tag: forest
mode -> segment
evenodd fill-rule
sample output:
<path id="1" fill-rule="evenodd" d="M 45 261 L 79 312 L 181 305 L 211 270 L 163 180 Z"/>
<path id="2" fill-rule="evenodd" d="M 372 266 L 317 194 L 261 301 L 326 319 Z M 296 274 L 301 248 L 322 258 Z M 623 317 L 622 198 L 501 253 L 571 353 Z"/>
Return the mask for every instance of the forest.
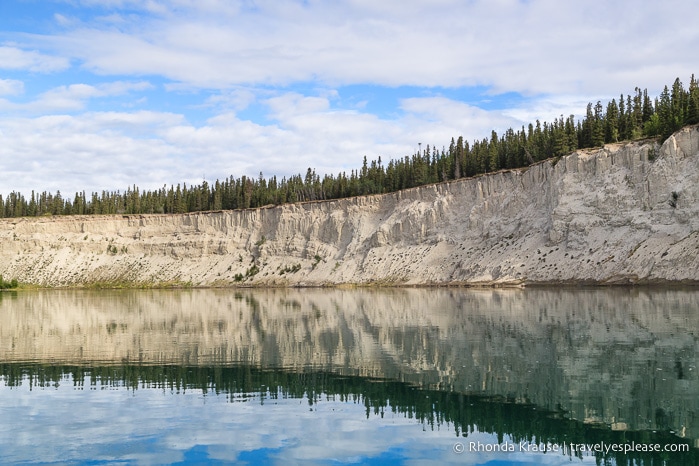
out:
<path id="1" fill-rule="evenodd" d="M 306 173 L 280 179 L 275 176 L 266 179 L 261 172 L 258 178 L 242 176 L 196 185 L 177 184 L 155 190 L 143 190 L 134 185 L 123 191 L 79 192 L 72 197 L 48 192 L 26 194 L 12 192 L 4 198 L 0 195 L 0 217 L 17 217 L 59 215 L 183 213 L 202 211 L 243 209 L 297 202 L 337 199 L 361 195 L 387 193 L 423 185 L 453 180 L 506 169 L 525 167 L 543 160 L 568 154 L 578 149 L 601 147 L 606 143 L 652 138 L 662 141 L 684 126 L 699 123 L 699 85 L 693 74 L 687 90 L 678 78 L 658 96 L 651 100 L 646 89 L 635 88 L 634 93 L 611 100 L 606 105 L 588 103 L 584 118 L 575 121 L 574 115 L 557 117 L 553 122 L 534 122 L 515 130 L 511 128 L 499 135 L 494 129 L 488 137 L 470 142 L 459 137 L 440 149 L 429 145 L 409 156 L 391 160 L 386 164 L 379 158 L 370 162 L 364 157 L 362 167 L 347 173 L 319 175 L 310 167 Z"/>

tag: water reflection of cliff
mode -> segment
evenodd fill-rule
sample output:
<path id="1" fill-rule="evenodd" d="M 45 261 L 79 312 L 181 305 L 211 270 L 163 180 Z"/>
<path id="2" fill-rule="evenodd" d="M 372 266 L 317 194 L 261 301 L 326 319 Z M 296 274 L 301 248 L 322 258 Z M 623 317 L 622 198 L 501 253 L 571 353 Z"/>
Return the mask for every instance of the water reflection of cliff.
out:
<path id="1" fill-rule="evenodd" d="M 613 429 L 673 429 L 681 436 L 699 439 L 699 383 L 697 375 L 699 316 L 698 291 L 632 289 L 472 291 L 447 289 L 431 290 L 286 290 L 252 291 L 206 290 L 98 292 L 57 291 L 4 294 L 0 303 L 0 362 L 47 362 L 67 364 L 114 363 L 169 363 L 185 365 L 240 364 L 296 370 L 302 369 L 402 381 L 432 389 L 482 395 L 498 395 L 552 409 L 564 409 L 573 419 L 610 424 Z"/>

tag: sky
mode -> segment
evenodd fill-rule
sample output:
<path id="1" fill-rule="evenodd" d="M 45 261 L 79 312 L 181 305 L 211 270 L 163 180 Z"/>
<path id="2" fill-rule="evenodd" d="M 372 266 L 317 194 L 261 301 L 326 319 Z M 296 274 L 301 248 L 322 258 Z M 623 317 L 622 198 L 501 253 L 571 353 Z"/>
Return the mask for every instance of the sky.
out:
<path id="1" fill-rule="evenodd" d="M 699 30 L 690 18 L 697 13 L 693 0 L 646 1 L 631 0 L 568 2 L 549 0 L 1 0 L 0 5 L 0 194 L 60 191 L 65 198 L 79 191 L 124 190 L 135 185 L 143 189 L 243 176 L 287 177 L 313 168 L 320 176 L 360 168 L 363 160 L 401 158 L 429 145 L 440 149 L 461 135 L 469 142 L 536 121 L 550 121 L 562 115 L 583 115 L 588 102 L 607 101 L 642 87 L 655 97 L 678 76 L 686 86 L 698 66 Z"/>

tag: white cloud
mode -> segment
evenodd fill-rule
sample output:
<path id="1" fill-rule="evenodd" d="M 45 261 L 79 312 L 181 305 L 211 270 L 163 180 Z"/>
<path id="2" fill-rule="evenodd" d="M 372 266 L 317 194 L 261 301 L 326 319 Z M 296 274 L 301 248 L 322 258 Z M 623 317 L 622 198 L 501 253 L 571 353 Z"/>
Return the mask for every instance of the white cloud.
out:
<path id="1" fill-rule="evenodd" d="M 37 96 L 36 99 L 28 102 L 18 103 L 5 100 L 0 102 L 0 110 L 29 113 L 49 113 L 82 110 L 86 108 L 87 102 L 91 99 L 114 96 L 121 96 L 126 94 L 148 90 L 154 88 L 151 84 L 143 81 L 137 82 L 128 82 L 119 81 L 90 85 L 81 83 L 61 86 L 50 89 Z M 0 81 L 0 95 L 2 95 L 2 81 Z"/>
<path id="2" fill-rule="evenodd" d="M 526 106 L 522 106 L 505 110 L 504 114 L 526 125 L 530 123 L 534 124 L 536 120 L 552 122 L 554 119 L 562 117 L 565 119 L 574 114 L 576 119 L 584 117 L 587 105 L 591 101 L 584 96 L 568 95 L 560 94 L 558 95 L 544 97 L 528 102 Z M 619 96 L 609 95 L 611 96 L 599 96 L 595 101 L 600 100 L 603 102 L 614 99 L 619 100 Z M 519 129 L 519 126 L 513 126 L 514 130 Z"/>
<path id="3" fill-rule="evenodd" d="M 247 89 L 236 89 L 231 91 L 227 91 L 207 98 L 204 105 L 216 108 L 220 108 L 226 110 L 240 111 L 245 109 L 257 100 L 257 95 L 253 90 Z"/>
<path id="4" fill-rule="evenodd" d="M 100 95 L 100 91 L 96 87 L 84 84 L 75 84 L 67 86 L 63 86 L 56 88 L 50 90 L 41 95 L 36 103 L 43 111 L 59 110 L 69 110 L 80 109 L 84 107 L 84 102 L 89 99 Z"/>
<path id="5" fill-rule="evenodd" d="M 491 130 L 496 129 L 500 135 L 505 130 L 511 127 L 518 128 L 521 122 L 500 112 L 488 111 L 460 102 L 441 97 L 428 97 L 424 98 L 409 98 L 402 101 L 401 108 L 409 113 L 412 127 L 421 133 L 426 142 L 448 144 L 452 137 L 463 136 L 468 142 L 490 136 Z"/>
<path id="6" fill-rule="evenodd" d="M 17 47 L 4 45 L 6 46 L 0 46 L 0 69 L 13 70 L 26 70 L 34 72 L 52 72 L 64 70 L 69 67 L 69 59 L 63 57 L 44 54 L 33 50 L 27 51 Z"/>
<path id="7" fill-rule="evenodd" d="M 116 81 L 114 82 L 109 82 L 101 84 L 97 86 L 101 96 L 114 96 L 127 94 L 135 91 L 139 92 L 153 89 L 154 86 L 148 82 L 144 81 L 133 82 L 121 81 Z"/>
<path id="8" fill-rule="evenodd" d="M 37 191 L 47 190 L 52 191 L 60 190 L 65 194 L 83 190 L 122 189 L 136 182 L 153 186 L 151 178 L 160 182 L 164 175 L 170 174 L 169 168 L 174 163 L 180 164 L 184 170 L 193 168 L 177 162 L 178 152 L 171 152 L 164 142 L 155 138 L 138 138 L 138 131 L 128 135 L 126 130 L 136 126 L 140 132 L 153 122 L 153 116 L 147 114 L 125 115 L 112 114 L 84 114 L 77 117 L 65 115 L 48 116 L 36 118 L 17 118 L 0 120 L 0 159 L 13 160 L 12 164 L 5 165 L 0 176 L 0 184 L 6 192 L 15 190 L 27 195 L 33 189 Z M 159 114 L 155 128 L 150 128 L 151 133 L 168 116 Z"/>
<path id="9" fill-rule="evenodd" d="M 58 13 L 57 13 L 55 14 L 54 15 L 54 19 L 59 25 L 64 26 L 64 27 L 73 25 L 75 23 L 75 19 L 66 16 Z"/>
<path id="10" fill-rule="evenodd" d="M 24 84 L 22 81 L 10 79 L 0 79 L 0 95 L 18 95 L 24 93 Z"/>
<path id="11" fill-rule="evenodd" d="M 82 61 L 87 68 L 103 74 L 157 74 L 195 86 L 216 88 L 255 83 L 282 84 L 311 80 L 335 85 L 365 81 L 384 85 L 455 86 L 483 84 L 500 91 L 514 91 L 532 94 L 558 92 L 589 94 L 627 89 L 630 77 L 636 84 L 656 87 L 666 83 L 668 67 L 675 74 L 689 76 L 695 64 L 672 57 L 690 56 L 699 44 L 697 28 L 676 23 L 676 12 L 692 9 L 686 0 L 639 6 L 632 1 L 574 4 L 545 0 L 523 2 L 514 0 L 465 2 L 454 0 L 371 3 L 364 1 L 284 3 L 265 1 L 248 4 L 244 2 L 194 2 L 190 1 L 150 2 L 143 8 L 150 14 L 119 29 L 101 30 L 84 26 L 47 38 L 61 54 Z M 114 6 L 127 4 L 139 9 L 139 2 L 114 2 Z M 648 63 L 660 65 L 651 70 Z M 670 26 L 674 34 L 665 33 Z"/>
<path id="12" fill-rule="evenodd" d="M 281 96 L 274 97 L 266 100 L 266 104 L 268 105 L 272 112 L 271 116 L 276 119 L 281 120 L 292 120 L 299 116 L 318 113 L 327 111 L 330 107 L 330 103 L 327 98 L 317 97 L 310 97 L 295 93 L 288 93 Z"/>

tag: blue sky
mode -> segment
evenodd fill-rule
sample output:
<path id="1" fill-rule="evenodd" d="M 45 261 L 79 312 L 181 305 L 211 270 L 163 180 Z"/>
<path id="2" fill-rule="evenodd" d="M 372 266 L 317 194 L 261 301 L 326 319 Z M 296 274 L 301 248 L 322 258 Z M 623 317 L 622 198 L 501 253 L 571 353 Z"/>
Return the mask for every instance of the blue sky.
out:
<path id="1" fill-rule="evenodd" d="M 480 138 L 539 119 L 550 121 L 560 115 L 583 114 L 587 102 L 606 101 L 639 86 L 656 95 L 677 77 L 686 83 L 696 67 L 699 31 L 685 16 L 696 9 L 690 0 L 659 2 L 618 1 L 560 2 L 552 0 L 382 0 L 286 0 L 3 0 L 0 4 L 0 193 L 37 191 L 120 190 L 133 185 L 150 189 L 181 182 L 194 183 L 242 175 L 289 176 L 313 167 L 321 174 L 359 168 L 363 157 L 386 160 L 411 154 L 421 145 L 448 146 L 451 137 Z"/>

